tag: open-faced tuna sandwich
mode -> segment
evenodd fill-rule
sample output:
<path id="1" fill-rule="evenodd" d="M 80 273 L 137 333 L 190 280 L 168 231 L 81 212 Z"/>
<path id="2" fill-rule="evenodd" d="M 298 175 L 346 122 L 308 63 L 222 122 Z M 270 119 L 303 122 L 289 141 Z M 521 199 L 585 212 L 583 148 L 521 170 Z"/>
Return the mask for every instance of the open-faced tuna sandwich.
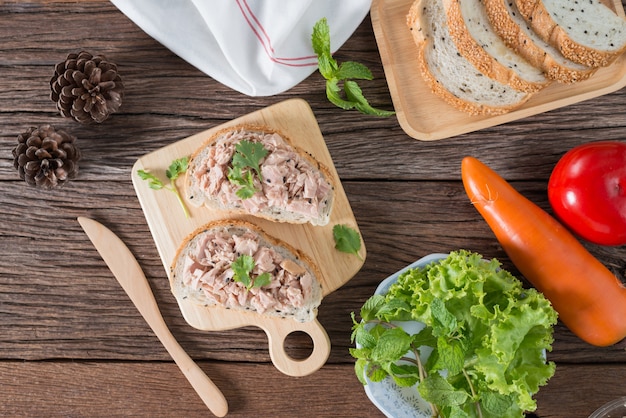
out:
<path id="1" fill-rule="evenodd" d="M 225 220 L 212 222 L 200 228 L 187 237 L 178 250 L 171 267 L 170 283 L 172 291 L 178 299 L 188 299 L 197 304 L 209 306 L 220 306 L 230 309 L 252 311 L 269 316 L 291 317 L 300 322 L 310 321 L 315 318 L 322 299 L 321 276 L 316 267 L 306 255 L 284 242 L 266 234 L 257 226 L 241 220 Z"/>
<path id="2" fill-rule="evenodd" d="M 240 125 L 218 131 L 191 156 L 185 182 L 186 198 L 195 206 L 248 214 L 278 222 L 320 225 L 328 224 L 334 198 L 334 181 L 328 169 L 309 154 L 293 145 L 287 136 L 267 127 Z"/>

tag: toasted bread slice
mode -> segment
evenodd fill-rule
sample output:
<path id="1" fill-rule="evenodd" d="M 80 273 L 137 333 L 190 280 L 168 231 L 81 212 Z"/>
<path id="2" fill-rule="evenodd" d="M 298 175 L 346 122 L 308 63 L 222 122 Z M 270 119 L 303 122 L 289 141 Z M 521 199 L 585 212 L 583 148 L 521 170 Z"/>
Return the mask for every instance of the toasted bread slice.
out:
<path id="1" fill-rule="evenodd" d="M 418 62 L 423 78 L 433 92 L 447 102 L 460 110 L 473 115 L 494 115 L 503 114 L 517 108 L 529 99 L 532 93 L 521 92 L 484 74 L 474 67 L 459 51 L 455 44 L 451 39 L 447 22 L 446 12 L 443 6 L 442 0 L 416 0 L 412 5 L 407 16 L 407 23 L 417 46 Z"/>
<path id="2" fill-rule="evenodd" d="M 303 150 L 293 145 L 289 138 L 275 130 L 265 127 L 246 125 L 240 125 L 218 131 L 195 152 L 190 159 L 185 179 L 185 194 L 189 202 L 198 207 L 203 205 L 211 209 L 250 214 L 277 222 L 296 223 L 309 223 L 313 225 L 326 225 L 329 221 L 334 198 L 335 181 L 328 169 Z M 254 194 L 248 198 L 243 198 L 236 194 L 241 186 L 230 180 L 229 175 L 236 146 L 244 140 L 255 143 L 261 143 L 267 151 L 267 155 L 260 161 L 260 176 L 253 172 Z"/>
<path id="3" fill-rule="evenodd" d="M 583 2 L 576 0 L 515 0 L 515 4 L 522 15 L 536 33 L 545 41 L 556 47 L 566 57 L 571 60 L 590 67 L 600 67 L 609 65 L 626 50 L 626 22 L 623 12 L 619 16 L 599 0 L 587 0 Z"/>
<path id="4" fill-rule="evenodd" d="M 508 46 L 532 64 L 542 69 L 548 78 L 563 83 L 573 83 L 585 80 L 595 72 L 595 68 L 572 61 L 563 56 L 559 50 L 539 37 L 521 15 L 513 1 L 507 0 L 484 0 L 487 14 L 493 28 Z"/>
<path id="5" fill-rule="evenodd" d="M 482 0 L 443 0 L 443 5 L 446 10 L 449 30 L 453 40 L 461 54 L 481 72 L 489 77 L 523 92 L 535 92 L 548 85 L 550 81 L 539 67 L 534 66 L 524 58 L 508 47 L 492 26 Z"/>
<path id="6" fill-rule="evenodd" d="M 289 317 L 301 322 L 310 321 L 316 317 L 318 307 L 322 300 L 321 275 L 312 261 L 303 253 L 284 242 L 265 233 L 257 226 L 248 222 L 238 220 L 215 221 L 198 229 L 186 238 L 179 248 L 171 266 L 170 283 L 172 292 L 178 300 L 186 299 L 200 305 L 209 306 L 219 306 L 229 309 L 254 312 L 268 316 Z M 233 262 L 242 254 L 251 256 L 254 260 L 254 267 L 250 273 L 252 283 L 263 273 L 270 274 L 270 282 L 260 287 L 253 286 L 247 287 L 243 282 L 234 280 Z"/>

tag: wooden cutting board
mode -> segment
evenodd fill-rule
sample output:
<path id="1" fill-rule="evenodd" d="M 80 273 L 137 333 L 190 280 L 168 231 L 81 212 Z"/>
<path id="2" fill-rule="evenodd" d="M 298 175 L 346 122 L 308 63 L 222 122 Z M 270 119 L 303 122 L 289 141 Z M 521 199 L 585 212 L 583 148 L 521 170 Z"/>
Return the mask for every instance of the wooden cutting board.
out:
<path id="1" fill-rule="evenodd" d="M 554 83 L 538 92 L 519 108 L 506 114 L 494 116 L 473 116 L 454 108 L 432 92 L 421 76 L 417 59 L 416 47 L 411 34 L 406 25 L 406 17 L 414 0 L 373 0 L 371 8 L 371 20 L 391 96 L 400 126 L 410 136 L 416 139 L 426 141 L 443 139 L 475 131 L 502 124 L 583 101 L 616 91 L 626 86 L 626 53 L 618 58 L 612 65 L 600 69 L 587 80 L 572 84 Z M 601 0 L 621 17 L 625 16 L 621 0 Z"/>
<path id="2" fill-rule="evenodd" d="M 367 255 L 363 242 L 359 258 L 354 255 L 340 252 L 334 248 L 332 229 L 335 224 L 344 224 L 360 231 L 316 120 L 308 103 L 300 99 L 291 99 L 260 110 L 186 138 L 139 158 L 132 168 L 132 181 L 167 274 L 170 279 L 170 267 L 178 248 L 186 237 L 198 228 L 211 221 L 227 219 L 241 219 L 257 224 L 267 233 L 288 243 L 307 254 L 317 265 L 322 274 L 321 282 L 324 297 L 350 280 L 361 268 Z M 174 159 L 190 155 L 218 130 L 243 123 L 269 126 L 287 135 L 295 145 L 310 153 L 319 161 L 328 167 L 335 179 L 336 193 L 329 224 L 325 226 L 297 225 L 270 222 L 250 216 L 187 206 L 191 216 L 186 219 L 175 194 L 165 190 L 151 190 L 147 182 L 138 177 L 137 170 L 145 170 L 166 181 L 165 171 Z M 272 318 L 250 312 L 238 312 L 217 306 L 208 307 L 196 305 L 186 300 L 177 300 L 184 318 L 193 327 L 203 330 L 224 330 L 253 325 L 262 328 L 268 335 L 271 359 L 280 372 L 297 377 L 311 373 L 320 368 L 326 361 L 330 352 L 330 342 L 325 331 L 317 320 L 306 323 L 299 323 L 292 319 Z M 283 345 L 285 338 L 294 331 L 307 332 L 313 341 L 313 351 L 308 359 L 294 360 L 285 353 Z M 182 188 L 182 175 L 177 185 Z"/>

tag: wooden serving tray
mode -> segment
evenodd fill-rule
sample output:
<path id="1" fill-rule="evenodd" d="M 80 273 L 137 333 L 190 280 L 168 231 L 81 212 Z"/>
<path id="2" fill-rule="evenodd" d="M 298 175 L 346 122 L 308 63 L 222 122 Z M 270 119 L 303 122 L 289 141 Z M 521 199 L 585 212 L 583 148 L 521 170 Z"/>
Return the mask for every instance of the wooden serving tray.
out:
<path id="1" fill-rule="evenodd" d="M 327 295 L 347 282 L 361 269 L 367 252 L 363 243 L 360 252 L 361 260 L 354 255 L 340 252 L 334 248 L 332 229 L 335 224 L 346 224 L 359 231 L 359 229 L 316 120 L 308 103 L 300 99 L 291 99 L 260 110 L 191 136 L 139 158 L 132 168 L 132 179 L 136 192 L 166 271 L 169 277 L 171 264 L 178 248 L 186 237 L 198 228 L 211 221 L 226 219 L 242 219 L 257 224 L 267 233 L 288 243 L 307 254 L 317 265 L 322 274 L 321 281 L 323 295 Z M 139 178 L 137 171 L 141 169 L 148 171 L 166 181 L 165 171 L 174 159 L 190 155 L 215 132 L 226 127 L 244 123 L 269 126 L 285 134 L 299 147 L 313 155 L 316 159 L 328 167 L 335 180 L 336 193 L 329 224 L 325 226 L 297 225 L 267 221 L 247 215 L 235 215 L 229 212 L 197 208 L 187 205 L 191 216 L 186 218 L 174 194 L 164 190 L 154 190 L 149 188 L 148 182 Z M 250 312 L 238 312 L 218 306 L 205 307 L 194 304 L 186 300 L 177 300 L 184 318 L 193 327 L 203 330 L 223 330 L 252 325 L 264 329 L 269 338 L 271 358 L 275 366 L 283 373 L 296 376 L 306 375 L 320 368 L 326 361 L 330 352 L 330 344 L 327 334 L 317 320 L 306 323 L 299 323 L 293 319 L 273 318 Z M 304 360 L 293 360 L 285 353 L 283 345 L 285 337 L 295 331 L 304 331 L 312 338 L 314 347 L 311 356 Z M 179 186 L 183 187 L 181 175 Z"/>
<path id="2" fill-rule="evenodd" d="M 537 93 L 521 107 L 507 114 L 495 116 L 472 116 L 456 109 L 432 93 L 423 80 L 417 62 L 416 47 L 406 24 L 406 17 L 414 0 L 373 0 L 370 15 L 382 62 L 399 123 L 408 135 L 419 140 L 438 140 L 502 124 L 613 92 L 626 86 L 626 56 L 621 56 L 611 66 L 600 69 L 587 80 L 573 84 L 563 84 L 555 82 Z M 621 2 L 617 0 L 606 0 L 621 17 L 624 13 Z"/>

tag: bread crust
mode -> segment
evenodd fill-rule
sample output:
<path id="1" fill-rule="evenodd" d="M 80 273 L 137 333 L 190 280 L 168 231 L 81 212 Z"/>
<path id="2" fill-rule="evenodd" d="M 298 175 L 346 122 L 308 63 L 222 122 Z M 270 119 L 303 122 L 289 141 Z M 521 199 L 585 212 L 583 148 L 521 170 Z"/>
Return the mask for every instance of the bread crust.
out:
<path id="1" fill-rule="evenodd" d="M 247 214 L 276 222 L 295 223 L 306 223 L 307 220 L 297 220 L 276 214 L 276 212 L 266 211 L 251 213 L 242 207 L 232 206 L 223 206 L 220 202 L 205 195 L 201 189 L 195 185 L 194 173 L 198 169 L 197 164 L 202 159 L 202 155 L 216 142 L 229 133 L 243 130 L 249 132 L 261 132 L 265 134 L 278 134 L 284 142 L 322 174 L 331 186 L 331 191 L 326 209 L 321 219 L 314 219 L 307 221 L 314 225 L 324 225 L 328 223 L 334 200 L 334 192 L 336 188 L 336 181 L 328 168 L 303 149 L 295 145 L 287 135 L 277 130 L 264 125 L 244 124 L 225 128 L 216 132 L 209 138 L 191 155 L 185 176 L 184 187 L 186 199 L 192 204 L 197 207 L 204 205 L 211 209 L 226 210 L 234 213 Z"/>
<path id="2" fill-rule="evenodd" d="M 549 84 L 549 80 L 545 78 L 542 82 L 528 80 L 521 77 L 513 70 L 505 66 L 495 57 L 489 54 L 477 41 L 472 35 L 468 29 L 460 5 L 460 0 L 443 0 L 448 20 L 448 25 L 451 36 L 461 54 L 470 62 L 482 73 L 491 78 L 503 84 L 505 84 L 519 91 L 532 93 L 540 90 Z M 478 1 L 482 4 L 482 0 Z"/>
<path id="3" fill-rule="evenodd" d="M 594 68 L 580 64 L 568 66 L 562 64 L 543 48 L 536 44 L 534 40 L 525 33 L 516 21 L 512 19 L 505 2 L 509 0 L 483 0 L 489 18 L 494 29 L 508 46 L 532 64 L 544 71 L 547 77 L 561 83 L 573 83 L 582 81 L 588 78 L 595 72 Z"/>
<path id="4" fill-rule="evenodd" d="M 171 290 L 176 298 L 190 298 L 192 302 L 201 305 L 208 306 L 217 304 L 197 294 L 191 294 L 190 290 L 183 284 L 183 273 L 185 257 L 189 251 L 193 251 L 196 240 L 200 239 L 204 233 L 214 230 L 224 229 L 228 230 L 239 229 L 252 232 L 261 237 L 262 245 L 269 245 L 280 253 L 284 258 L 288 258 L 305 267 L 313 277 L 313 293 L 305 308 L 307 312 L 279 312 L 269 311 L 265 313 L 269 316 L 292 317 L 300 322 L 304 322 L 314 319 L 317 313 L 317 307 L 321 304 L 322 296 L 321 273 L 317 266 L 308 255 L 280 239 L 270 235 L 257 225 L 251 222 L 237 219 L 213 221 L 195 229 L 192 233 L 188 234 L 178 248 L 170 267 L 169 281 Z M 248 311 L 252 309 L 244 309 Z"/>
<path id="5" fill-rule="evenodd" d="M 476 102 L 472 102 L 464 100 L 456 96 L 449 91 L 438 81 L 429 68 L 425 54 L 426 49 L 429 45 L 430 41 L 422 31 L 420 21 L 422 10 L 425 6 L 424 0 L 416 0 L 412 5 L 407 15 L 407 21 L 406 23 L 410 30 L 414 41 L 417 46 L 418 64 L 424 80 L 434 94 L 438 96 L 451 105 L 459 110 L 472 115 L 499 115 L 507 113 L 521 106 L 530 97 L 530 93 L 521 101 L 513 105 L 495 107 Z"/>
<path id="6" fill-rule="evenodd" d="M 626 45 L 618 50 L 612 51 L 595 49 L 588 46 L 583 45 L 572 40 L 566 29 L 562 27 L 556 22 L 552 18 L 541 0 L 515 0 L 515 4 L 522 15 L 538 35 L 547 42 L 556 47 L 564 56 L 572 61 L 577 62 L 586 66 L 595 68 L 608 66 L 625 51 Z"/>

